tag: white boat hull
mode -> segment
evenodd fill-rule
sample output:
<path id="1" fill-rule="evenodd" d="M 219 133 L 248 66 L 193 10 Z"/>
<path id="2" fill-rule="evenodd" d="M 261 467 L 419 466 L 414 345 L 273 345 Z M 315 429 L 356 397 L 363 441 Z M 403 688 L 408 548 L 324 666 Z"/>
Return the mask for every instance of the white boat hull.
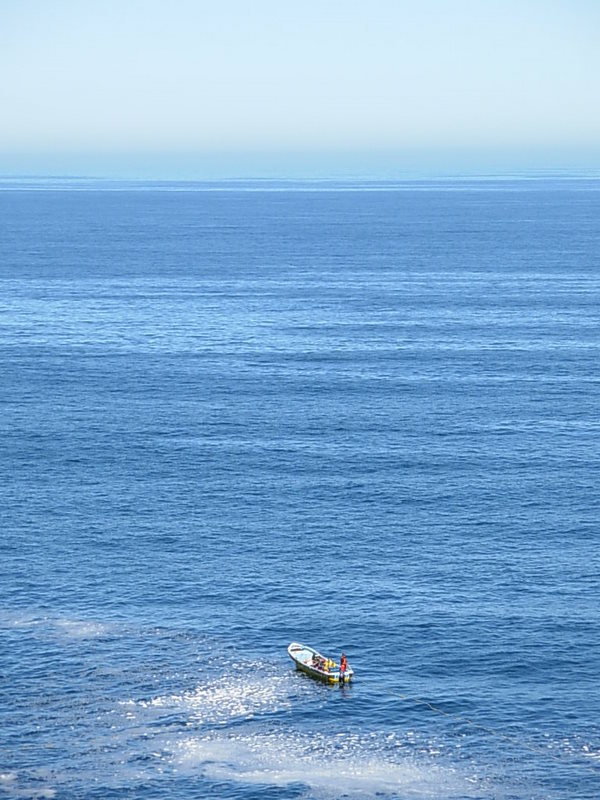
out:
<path id="1" fill-rule="evenodd" d="M 326 658 L 317 651 L 310 647 L 292 641 L 288 648 L 288 653 L 290 657 L 296 665 L 296 669 L 300 670 L 314 678 L 332 684 L 347 683 L 351 681 L 354 674 L 352 669 L 348 667 L 343 675 L 341 675 L 339 665 L 332 660 Z M 316 658 L 323 662 L 323 666 L 316 666 L 313 659 Z"/>

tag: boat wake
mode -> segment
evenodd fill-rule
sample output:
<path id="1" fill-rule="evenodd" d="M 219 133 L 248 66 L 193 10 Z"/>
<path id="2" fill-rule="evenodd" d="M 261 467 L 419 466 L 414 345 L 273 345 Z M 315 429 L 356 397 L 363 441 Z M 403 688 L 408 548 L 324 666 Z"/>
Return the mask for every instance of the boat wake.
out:
<path id="1" fill-rule="evenodd" d="M 287 788 L 297 796 L 329 800 L 333 798 L 399 798 L 449 800 L 488 796 L 481 779 L 453 767 L 438 765 L 433 758 L 425 759 L 402 754 L 392 746 L 383 749 L 380 742 L 355 736 L 319 734 L 315 735 L 287 730 L 268 733 L 244 733 L 230 736 L 218 735 L 192 737 L 180 743 L 174 756 L 177 770 L 196 773 L 209 780 Z"/>
<path id="2" fill-rule="evenodd" d="M 334 798 L 398 798 L 450 800 L 499 796 L 484 789 L 488 781 L 476 774 L 472 764 L 455 760 L 456 753 L 443 755 L 438 744 L 423 741 L 410 731 L 398 736 L 390 732 L 344 733 L 334 728 L 314 730 L 314 723 L 295 713 L 299 707 L 316 709 L 336 694 L 310 681 L 299 680 L 297 674 L 279 675 L 264 665 L 256 665 L 259 673 L 248 675 L 248 664 L 244 664 L 245 675 L 236 670 L 207 679 L 191 691 L 123 703 L 123 709 L 138 732 L 152 730 L 152 751 L 165 772 L 205 786 L 227 783 L 242 788 L 258 785 L 287 790 L 296 797 L 330 800 Z"/>
<path id="3" fill-rule="evenodd" d="M 323 800 L 342 797 L 429 800 L 500 797 L 497 790 L 455 742 L 446 747 L 434 736 L 429 739 L 406 730 L 393 732 L 370 715 L 358 729 L 346 703 L 368 702 L 358 689 L 335 689 L 308 679 L 294 671 L 287 660 L 275 663 L 262 658 L 252 659 L 198 637 L 162 629 L 137 629 L 79 618 L 24 614 L 3 620 L 17 642 L 47 641 L 56 664 L 79 670 L 82 679 L 73 686 L 68 669 L 63 670 L 70 679 L 46 685 L 36 701 L 38 723 L 78 753 L 62 771 L 27 763 L 0 776 L 0 794 L 14 799 L 24 796 L 86 796 L 94 785 L 115 793 L 122 786 L 161 785 L 167 794 L 175 784 L 183 796 L 217 796 L 226 782 L 232 797 L 254 797 L 260 785 L 285 796 Z M 160 665 L 140 671 L 127 663 L 128 645 L 133 637 L 144 646 L 149 661 Z M 36 753 L 43 752 L 47 739 L 41 737 Z"/>
<path id="4" fill-rule="evenodd" d="M 287 676 L 265 675 L 247 678 L 235 675 L 224 675 L 207 681 L 190 691 L 180 694 L 158 696 L 149 700 L 130 701 L 130 704 L 147 711 L 149 715 L 159 718 L 164 714 L 180 713 L 190 725 L 229 723 L 238 720 L 251 720 L 257 715 L 282 711 L 290 708 L 292 701 L 290 694 L 290 680 Z"/>

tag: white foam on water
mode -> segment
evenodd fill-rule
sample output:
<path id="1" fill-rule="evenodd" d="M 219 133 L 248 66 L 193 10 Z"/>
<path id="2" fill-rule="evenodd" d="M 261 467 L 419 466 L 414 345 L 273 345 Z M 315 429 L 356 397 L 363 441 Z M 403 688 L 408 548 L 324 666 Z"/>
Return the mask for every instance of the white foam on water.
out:
<path id="1" fill-rule="evenodd" d="M 581 749 L 582 754 L 587 758 L 598 760 L 600 760 L 600 749 L 594 749 L 588 745 L 584 744 Z"/>
<path id="2" fill-rule="evenodd" d="M 41 624 L 45 620 L 38 615 L 32 613 L 8 610 L 0 610 L 0 627 L 10 629 L 32 628 Z"/>
<path id="3" fill-rule="evenodd" d="M 177 694 L 164 694 L 145 700 L 124 700 L 121 704 L 123 712 L 143 741 L 151 731 L 151 741 L 145 742 L 154 762 L 168 773 L 178 773 L 206 780 L 283 788 L 293 786 L 307 798 L 322 800 L 336 800 L 343 795 L 360 800 L 374 797 L 419 800 L 460 800 L 493 796 L 483 788 L 487 779 L 475 774 L 471 763 L 446 753 L 438 741 L 424 741 L 412 731 L 401 735 L 389 732 L 345 733 L 329 729 L 326 722 L 313 733 L 293 726 L 286 712 L 291 712 L 305 693 L 311 704 L 316 700 L 314 684 L 279 674 L 269 665 L 228 663 L 228 673 L 206 679 L 192 690 Z"/>
<path id="4" fill-rule="evenodd" d="M 180 694 L 158 696 L 149 700 L 137 701 L 132 704 L 141 708 L 166 712 L 178 711 L 187 716 L 190 726 L 202 723 L 224 723 L 237 719 L 252 719 L 255 715 L 284 710 L 290 707 L 291 703 L 289 688 L 289 680 L 284 676 L 270 676 L 250 677 L 231 675 L 226 675 L 210 680 L 190 691 Z M 122 705 L 131 705 L 131 701 L 124 701 Z"/>
<path id="5" fill-rule="evenodd" d="M 0 627 L 18 630 L 33 630 L 37 633 L 71 639 L 95 638 L 106 634 L 112 630 L 112 625 L 94 620 L 90 620 L 42 615 L 31 612 L 21 612 L 1 611 L 0 616 Z"/>
<path id="6" fill-rule="evenodd" d="M 545 746 L 549 753 L 555 761 L 563 761 L 567 764 L 571 764 L 575 767 L 578 765 L 586 765 L 590 774 L 598 773 L 597 762 L 600 762 L 600 743 L 597 739 L 595 742 L 587 741 L 582 736 L 575 734 L 570 734 L 572 735 L 560 738 L 553 738 L 548 735 L 545 736 Z"/>
<path id="7" fill-rule="evenodd" d="M 90 620 L 68 619 L 62 618 L 55 621 L 55 627 L 59 634 L 71 639 L 77 639 L 94 638 L 105 635 L 109 632 L 110 626 L 104 623 Z"/>
<path id="8" fill-rule="evenodd" d="M 385 751 L 377 747 L 370 747 L 366 741 L 356 736 L 277 732 L 221 736 L 194 737 L 180 742 L 175 751 L 174 761 L 178 769 L 189 772 L 197 772 L 210 780 L 227 781 L 283 787 L 294 785 L 304 787 L 311 798 L 368 798 L 373 797 L 448 800 L 482 796 L 483 788 L 479 779 L 450 766 L 438 764 L 432 759 L 416 758 L 391 748 Z"/>
<path id="9" fill-rule="evenodd" d="M 57 794 L 56 790 L 47 786 L 23 787 L 18 784 L 19 775 L 14 772 L 5 772 L 0 774 L 0 792 L 2 797 L 18 800 L 52 800 Z"/>

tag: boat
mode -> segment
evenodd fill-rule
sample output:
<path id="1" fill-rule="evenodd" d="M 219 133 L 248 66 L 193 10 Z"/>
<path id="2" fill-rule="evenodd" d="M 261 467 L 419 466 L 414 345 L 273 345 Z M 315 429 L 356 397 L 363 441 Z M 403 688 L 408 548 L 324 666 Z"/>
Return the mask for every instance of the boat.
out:
<path id="1" fill-rule="evenodd" d="M 314 678 L 324 681 L 331 684 L 347 683 L 352 680 L 354 673 L 351 667 L 348 665 L 342 677 L 340 675 L 340 669 L 339 664 L 332 659 L 327 658 L 311 647 L 296 642 L 292 642 L 288 648 L 288 653 L 290 657 L 295 663 L 297 669 L 302 671 Z"/>

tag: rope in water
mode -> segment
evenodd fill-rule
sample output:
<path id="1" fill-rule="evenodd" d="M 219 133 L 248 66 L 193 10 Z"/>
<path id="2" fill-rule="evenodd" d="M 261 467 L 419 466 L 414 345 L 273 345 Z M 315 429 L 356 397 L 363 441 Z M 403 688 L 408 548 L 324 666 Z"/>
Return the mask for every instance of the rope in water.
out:
<path id="1" fill-rule="evenodd" d="M 548 747 L 523 740 L 519 735 L 508 735 L 497 729 L 492 728 L 477 721 L 464 716 L 447 711 L 422 698 L 414 697 L 397 692 L 389 692 L 389 694 L 402 700 L 426 707 L 435 713 L 451 719 L 462 724 L 479 729 L 495 737 L 503 740 L 519 748 L 540 754 L 562 763 L 588 770 L 596 775 L 600 775 L 599 765 L 574 760 L 573 756 L 552 752 Z M 583 753 L 580 757 L 588 757 Z"/>

